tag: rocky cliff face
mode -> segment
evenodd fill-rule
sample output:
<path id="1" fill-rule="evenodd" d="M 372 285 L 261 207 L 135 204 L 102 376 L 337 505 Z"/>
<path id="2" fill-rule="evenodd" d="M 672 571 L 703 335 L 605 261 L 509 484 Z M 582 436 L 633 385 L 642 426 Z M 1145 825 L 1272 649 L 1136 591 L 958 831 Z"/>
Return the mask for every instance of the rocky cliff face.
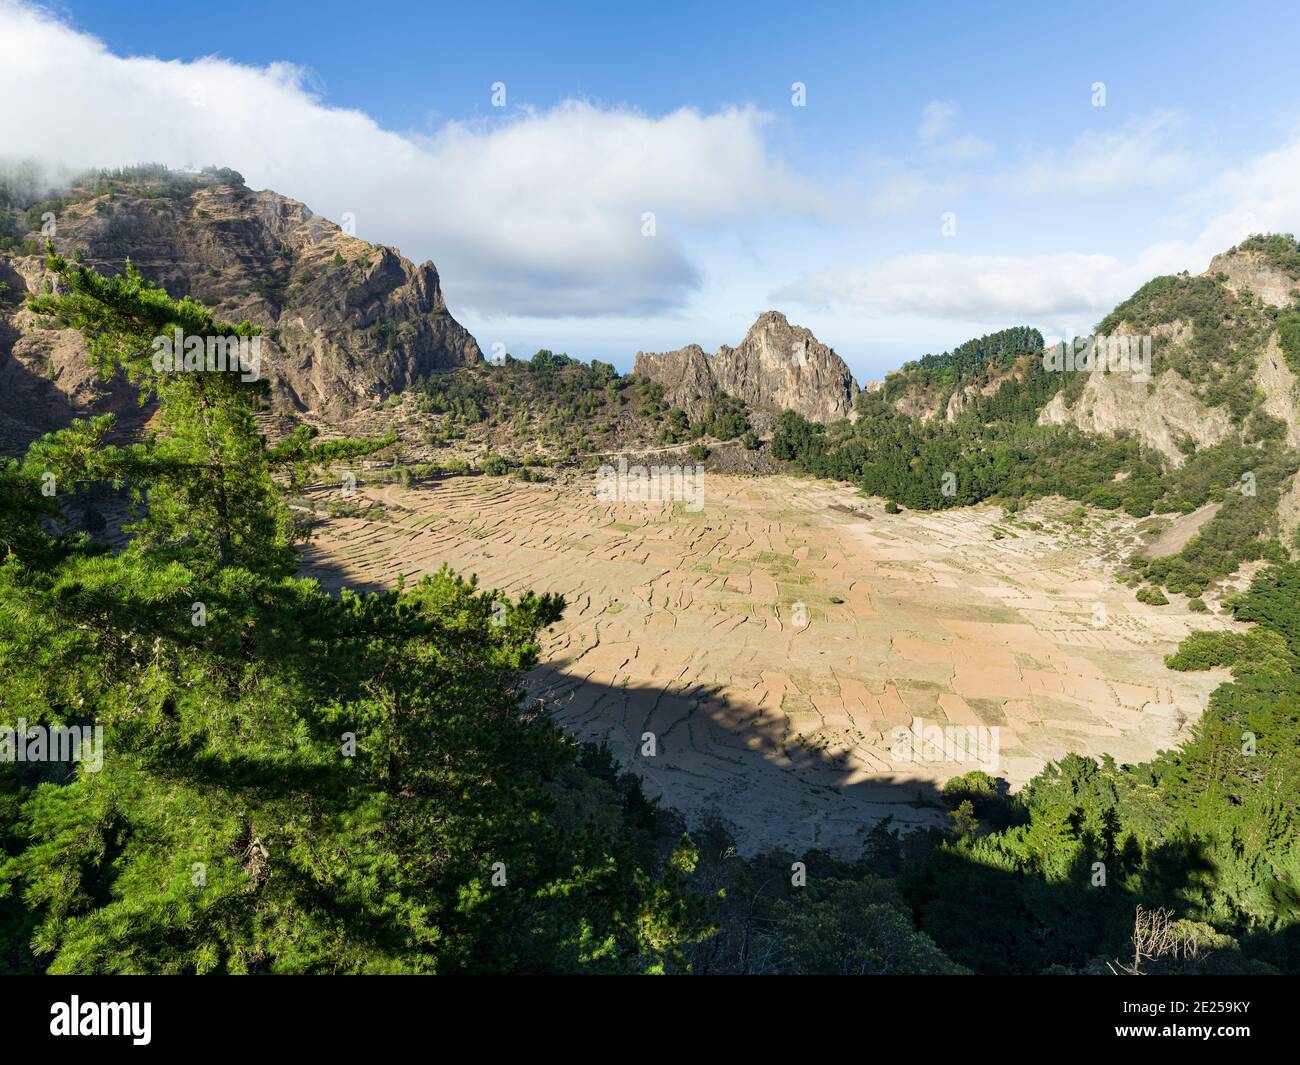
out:
<path id="1" fill-rule="evenodd" d="M 1041 410 L 1038 420 L 1039 425 L 1072 425 L 1086 432 L 1098 434 L 1131 433 L 1146 445 L 1158 451 L 1173 465 L 1180 466 L 1186 457 L 1179 446 L 1181 440 L 1191 439 L 1200 447 L 1216 444 L 1232 434 L 1233 426 L 1228 414 L 1223 408 L 1206 408 L 1195 396 L 1185 380 L 1174 371 L 1166 371 L 1149 382 L 1126 374 L 1094 373 L 1090 375 L 1082 394 L 1072 406 L 1068 406 L 1060 392 Z"/>
<path id="2" fill-rule="evenodd" d="M 105 272 L 119 271 L 128 255 L 145 276 L 176 296 L 189 295 L 213 308 L 223 320 L 249 320 L 263 326 L 262 373 L 270 381 L 276 407 L 338 418 L 405 388 L 418 377 L 483 361 L 476 341 L 448 314 L 436 269 L 430 261 L 416 266 L 393 250 L 358 240 L 298 202 L 268 191 L 253 192 L 236 179 L 178 175 L 169 182 L 118 180 L 74 191 L 57 205 L 55 245 L 62 253 L 79 252 L 86 264 Z M 0 303 L 0 438 L 46 431 L 74 416 L 114 409 L 127 414 L 134 397 L 118 384 L 97 382 L 85 366 L 81 338 L 69 332 L 45 330 L 23 306 L 24 297 L 44 285 L 45 271 L 41 255 L 0 255 L 0 282 L 9 286 Z"/>
<path id="3" fill-rule="evenodd" d="M 1233 291 L 1238 293 L 1249 291 L 1265 303 L 1277 307 L 1283 307 L 1294 301 L 1300 289 L 1300 280 L 1289 274 L 1262 252 L 1238 247 L 1214 256 L 1207 271 L 1210 275 L 1223 274 L 1227 279 L 1226 284 Z"/>
<path id="4" fill-rule="evenodd" d="M 1263 396 L 1262 408 L 1265 413 L 1280 420 L 1286 427 L 1285 441 L 1288 447 L 1300 448 L 1300 382 L 1288 365 L 1280 345 L 1278 332 L 1274 330 L 1269 336 L 1268 344 L 1260 354 L 1256 376 L 1256 382 Z"/>
<path id="5" fill-rule="evenodd" d="M 1245 417 L 1233 417 L 1227 404 L 1210 404 L 1208 392 L 1217 385 L 1224 391 L 1238 377 L 1253 393 L 1258 412 L 1280 420 L 1285 427 L 1285 445 L 1300 447 L 1300 388 L 1280 348 L 1271 308 L 1289 306 L 1300 292 L 1300 280 L 1262 252 L 1241 246 L 1214 257 L 1208 270 L 1196 281 L 1211 281 L 1230 294 L 1215 313 L 1222 324 L 1212 343 L 1196 345 L 1198 330 L 1207 326 L 1194 298 L 1186 294 L 1150 296 L 1158 310 L 1156 324 L 1141 319 L 1143 308 L 1124 304 L 1115 313 L 1114 333 L 1152 336 L 1154 377 L 1149 381 L 1129 374 L 1091 373 L 1078 400 L 1069 405 L 1059 393 L 1040 411 L 1039 424 L 1071 425 L 1091 433 L 1129 432 L 1177 466 L 1185 460 L 1179 442 L 1189 440 L 1202 448 L 1245 433 Z M 1214 294 L 1202 291 L 1208 301 Z"/>
<path id="6" fill-rule="evenodd" d="M 771 410 L 790 409 L 813 421 L 828 422 L 853 416 L 853 405 L 859 389 L 844 361 L 805 328 L 791 325 L 783 314 L 771 310 L 760 315 L 738 347 L 723 346 L 711 357 L 696 344 L 668 353 L 637 353 L 634 373 L 665 385 L 668 399 L 695 418 L 713 396 L 724 394 L 741 399 L 754 408 Z"/>

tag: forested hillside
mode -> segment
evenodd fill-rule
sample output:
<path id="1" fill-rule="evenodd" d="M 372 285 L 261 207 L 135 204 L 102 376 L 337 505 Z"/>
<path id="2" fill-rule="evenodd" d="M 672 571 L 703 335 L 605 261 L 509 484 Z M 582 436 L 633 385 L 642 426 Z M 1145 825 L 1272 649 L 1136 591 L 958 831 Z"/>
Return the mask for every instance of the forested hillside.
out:
<path id="1" fill-rule="evenodd" d="M 121 371 L 159 402 L 158 435 L 122 449 L 102 443 L 110 418 L 75 424 L 4 466 L 0 510 L 0 660 L 4 715 L 35 725 L 97 723 L 107 753 L 99 773 L 65 762 L 0 763 L 4 967 L 11 972 L 273 972 L 646 971 L 666 967 L 703 927 L 702 901 L 685 889 L 695 855 L 689 841 L 663 835 L 657 813 L 552 724 L 520 704 L 518 677 L 537 659 L 536 635 L 564 609 L 562 601 L 528 594 L 507 602 L 446 571 L 386 594 L 330 596 L 293 575 L 298 564 L 280 476 L 375 449 L 374 442 L 338 440 L 318 445 L 305 430 L 269 448 L 254 429 L 266 384 L 217 373 L 159 374 L 150 366 L 149 339 L 178 325 L 193 335 L 247 333 L 192 301 L 174 301 L 132 272 L 111 279 L 54 258 L 61 293 L 36 300 L 33 309 L 87 333 L 98 368 Z M 121 483 L 140 507 L 127 549 L 116 556 L 82 536 L 51 536 L 40 525 L 67 498 L 102 480 Z M 41 494 L 49 475 L 59 492 Z"/>
<path id="2" fill-rule="evenodd" d="M 1300 301 L 1269 304 L 1248 287 L 1234 289 L 1226 272 L 1156 278 L 1099 323 L 1098 334 L 1151 336 L 1154 350 L 1149 374 L 1055 367 L 1044 355 L 1041 335 L 1022 327 L 970 341 L 941 356 L 926 356 L 889 377 L 881 389 L 858 396 L 858 419 L 822 427 L 787 411 L 771 441 L 771 453 L 804 472 L 851 482 L 902 507 L 933 509 L 993 501 L 1015 510 L 1031 499 L 1055 493 L 1103 509 L 1122 509 L 1134 517 L 1186 514 L 1212 503 L 1221 506 L 1177 554 L 1157 559 L 1135 556 L 1125 577 L 1195 596 L 1248 561 L 1285 561 L 1300 530 L 1278 512 L 1300 466 L 1300 398 L 1294 381 L 1268 362 L 1271 343 L 1288 353 L 1300 343 Z M 1164 453 L 1143 436 L 1148 425 L 1162 419 L 1162 377 L 1206 412 L 1226 411 L 1222 430 L 1203 440 L 1181 435 L 1175 455 Z M 1133 417 L 1112 431 L 1085 431 L 1070 416 L 1071 407 L 1099 406 L 1118 388 L 1134 394 Z M 1280 270 L 1294 270 L 1296 241 L 1289 237 L 1259 237 L 1227 253 L 1230 265 L 1246 256 L 1265 257 Z"/>
<path id="3" fill-rule="evenodd" d="M 980 772 L 950 781 L 951 828 L 900 836 L 877 825 L 859 862 L 836 862 L 825 854 L 737 856 L 723 824 L 687 832 L 600 749 L 577 747 L 519 700 L 519 676 L 536 661 L 536 636 L 565 606 L 531 594 L 509 601 L 447 572 L 383 594 L 328 596 L 294 575 L 293 527 L 281 497 L 286 474 L 369 452 L 387 441 L 316 441 L 304 430 L 269 448 L 253 429 L 264 386 L 222 374 L 156 375 L 144 355 L 149 337 L 173 324 L 230 336 L 254 327 L 221 323 L 197 303 L 173 301 L 133 273 L 109 279 L 54 258 L 61 291 L 35 301 L 34 309 L 97 337 L 92 358 L 158 397 L 159 433 L 132 447 L 105 446 L 106 418 L 53 434 L 0 472 L 0 652 L 4 709 L 37 724 L 102 723 L 110 756 L 97 773 L 65 762 L 0 764 L 0 958 L 7 972 L 449 972 L 466 971 L 894 973 L 945 972 L 1280 972 L 1300 968 L 1300 565 L 1278 559 L 1230 606 L 1251 631 L 1192 636 L 1168 664 L 1177 670 L 1227 666 L 1234 671 L 1184 745 L 1143 766 L 1071 757 L 1047 768 L 1014 798 Z M 103 479 L 123 483 L 141 506 L 126 551 L 113 556 L 83 536 L 52 535 L 43 524 L 70 498 Z M 1134 957 L 1134 925 L 1159 931 L 1160 948 Z M 1168 498 L 1194 490 L 1195 455 Z M 858 424 L 913 432 L 882 413 Z M 1142 470 L 1131 443 L 1114 452 Z M 40 492 L 48 474 L 60 488 L 53 498 Z"/>

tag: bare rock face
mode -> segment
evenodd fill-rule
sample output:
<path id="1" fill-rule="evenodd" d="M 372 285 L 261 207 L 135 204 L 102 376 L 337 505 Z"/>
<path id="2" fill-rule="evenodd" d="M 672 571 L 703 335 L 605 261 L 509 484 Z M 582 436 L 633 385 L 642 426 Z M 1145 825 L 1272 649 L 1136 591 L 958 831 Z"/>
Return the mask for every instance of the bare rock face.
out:
<path id="1" fill-rule="evenodd" d="M 146 277 L 176 297 L 191 295 L 228 322 L 246 319 L 262 326 L 262 375 L 270 381 L 275 407 L 285 411 L 313 411 L 325 417 L 342 417 L 408 387 L 419 377 L 483 361 L 477 342 L 447 311 L 437 271 L 431 261 L 416 266 L 392 249 L 358 240 L 298 202 L 269 191 L 253 192 L 238 181 L 204 177 L 185 184 L 115 181 L 104 191 L 76 189 L 58 213 L 54 244 L 61 253 L 79 252 L 85 264 L 106 273 L 120 272 L 128 256 Z M 74 332 L 45 330 L 24 307 L 25 295 L 41 290 L 46 274 L 41 256 L 0 256 L 0 280 L 10 285 L 0 306 L 0 437 L 16 423 L 42 433 L 71 418 L 113 409 L 125 414 L 134 394 L 120 383 L 100 383 L 86 367 L 81 339 Z"/>
<path id="2" fill-rule="evenodd" d="M 1300 382 L 1288 365 L 1280 346 L 1278 333 L 1275 329 L 1270 335 L 1267 346 L 1260 354 L 1257 368 L 1256 381 L 1264 398 L 1263 407 L 1264 412 L 1281 420 L 1286 427 L 1286 442 L 1288 447 L 1300 448 Z"/>
<path id="3" fill-rule="evenodd" d="M 637 353 L 634 373 L 665 385 L 668 399 L 694 417 L 701 413 L 711 398 L 722 393 L 740 399 L 757 409 L 792 410 L 813 421 L 828 422 L 851 417 L 859 389 L 844 361 L 805 328 L 791 325 L 780 312 L 768 311 L 761 314 L 738 347 L 723 346 L 711 357 L 696 344 L 668 353 Z"/>
<path id="4" fill-rule="evenodd" d="M 1251 292 L 1263 302 L 1276 307 L 1283 307 L 1292 302 L 1300 288 L 1300 283 L 1273 264 L 1261 252 L 1239 249 L 1214 255 L 1206 273 L 1212 275 L 1218 273 L 1226 275 L 1228 288 L 1239 294 L 1245 291 Z"/>
<path id="5" fill-rule="evenodd" d="M 1184 439 L 1192 439 L 1199 448 L 1218 443 L 1233 434 L 1231 419 L 1223 408 L 1207 408 L 1199 400 L 1186 380 L 1172 369 L 1147 380 L 1130 374 L 1097 372 L 1090 374 L 1082 394 L 1071 408 L 1067 406 L 1062 393 L 1058 393 L 1039 413 L 1039 425 L 1071 425 L 1092 434 L 1111 434 L 1122 431 L 1131 432 L 1146 445 L 1158 451 L 1176 467 L 1186 459 L 1178 444 Z"/>
<path id="6" fill-rule="evenodd" d="M 1063 393 L 1058 393 L 1039 411 L 1039 425 L 1070 425 L 1089 433 L 1104 435 L 1127 432 L 1162 455 L 1173 467 L 1181 466 L 1187 457 L 1179 444 L 1190 439 L 1199 448 L 1214 445 L 1235 434 L 1229 413 L 1222 407 L 1207 407 L 1197 396 L 1191 383 L 1173 369 L 1161 369 L 1164 347 L 1189 343 L 1193 335 L 1191 323 L 1180 319 L 1155 326 L 1151 331 L 1155 348 L 1153 356 L 1155 372 L 1153 377 L 1129 373 L 1092 372 L 1074 406 L 1067 406 Z M 1118 325 L 1116 333 L 1137 333 L 1126 320 Z"/>

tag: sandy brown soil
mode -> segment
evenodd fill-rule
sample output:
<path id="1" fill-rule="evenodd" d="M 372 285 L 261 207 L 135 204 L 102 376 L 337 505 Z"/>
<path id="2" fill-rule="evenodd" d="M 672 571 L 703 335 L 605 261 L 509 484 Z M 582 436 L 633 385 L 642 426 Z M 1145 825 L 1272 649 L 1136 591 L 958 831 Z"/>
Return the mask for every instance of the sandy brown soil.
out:
<path id="1" fill-rule="evenodd" d="M 1206 523 L 1214 517 L 1221 508 L 1222 503 L 1209 503 L 1191 512 L 1173 519 L 1169 527 L 1143 549 L 1143 553 L 1146 557 L 1154 559 L 1166 557 L 1181 551 Z"/>
<path id="2" fill-rule="evenodd" d="M 437 569 L 444 561 L 507 593 L 560 592 L 570 604 L 528 683 L 559 721 L 583 739 L 605 740 L 655 793 L 696 820 L 715 813 L 733 824 L 742 848 L 822 846 L 852 854 L 869 826 L 886 815 L 903 827 L 943 820 L 936 787 L 971 764 L 894 761 L 890 730 L 919 718 L 938 724 L 996 726 L 1000 775 L 1019 786 L 1050 760 L 1072 751 L 1136 762 L 1181 741 L 1223 676 L 1165 670 L 1161 660 L 1191 628 L 1222 627 L 1221 617 L 1189 614 L 1180 602 L 1161 608 L 1145 607 L 1108 575 L 1111 565 L 1137 545 L 1136 522 L 1114 514 L 1069 527 L 1071 505 L 1044 503 L 1010 521 L 995 507 L 893 515 L 844 487 L 785 477 L 707 478 L 703 512 L 688 513 L 681 503 L 597 502 L 593 482 L 525 484 L 500 478 L 454 478 L 409 489 L 385 484 L 358 490 L 384 507 L 382 516 L 332 518 L 305 552 L 305 571 L 326 585 L 382 586 Z M 640 754 L 647 732 L 658 747 L 652 758 Z"/>

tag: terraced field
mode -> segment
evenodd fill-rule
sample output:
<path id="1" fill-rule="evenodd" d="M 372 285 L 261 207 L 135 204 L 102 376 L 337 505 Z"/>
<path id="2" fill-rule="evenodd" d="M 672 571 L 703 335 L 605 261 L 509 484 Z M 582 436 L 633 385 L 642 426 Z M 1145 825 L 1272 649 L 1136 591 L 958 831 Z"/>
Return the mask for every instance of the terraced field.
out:
<path id="1" fill-rule="evenodd" d="M 892 515 L 846 488 L 799 479 L 707 477 L 704 510 L 690 514 L 680 502 L 598 502 L 592 481 L 530 485 L 502 478 L 460 477 L 411 488 L 386 485 L 358 488 L 358 497 L 377 505 L 368 514 L 326 521 L 305 553 L 305 572 L 326 585 L 384 586 L 450 565 L 503 592 L 562 592 L 570 606 L 550 635 L 529 687 L 559 721 L 582 739 L 603 740 L 659 794 L 695 820 L 716 815 L 731 823 L 742 848 L 821 846 L 854 853 L 868 827 L 887 815 L 902 827 L 940 821 L 936 787 L 971 763 L 897 760 L 891 730 L 914 723 L 996 727 L 999 771 L 1014 787 L 1069 750 L 1137 761 L 1179 741 L 1223 676 L 1168 672 L 1161 660 L 1191 628 L 1226 626 L 1221 617 L 1189 614 L 1181 604 L 1148 608 L 1108 575 L 1109 564 L 1137 545 L 1136 523 L 1119 515 L 1072 525 L 1065 504 L 1042 503 L 1011 521 L 994 507 Z"/>

